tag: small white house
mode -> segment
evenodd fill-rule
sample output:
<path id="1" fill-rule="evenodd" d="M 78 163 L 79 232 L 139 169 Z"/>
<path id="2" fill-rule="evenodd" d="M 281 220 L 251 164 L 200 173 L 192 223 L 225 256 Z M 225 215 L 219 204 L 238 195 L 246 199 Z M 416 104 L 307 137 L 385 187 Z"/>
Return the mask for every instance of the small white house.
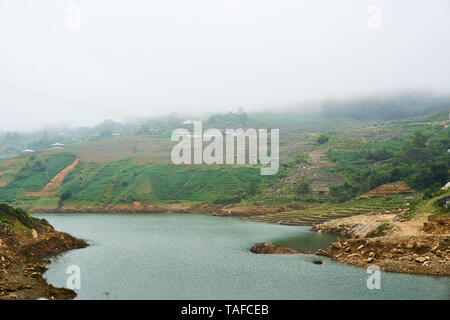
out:
<path id="1" fill-rule="evenodd" d="M 64 148 L 66 146 L 64 144 L 60 143 L 56 143 L 52 144 L 52 147 L 60 147 Z"/>
<path id="2" fill-rule="evenodd" d="M 194 120 L 188 120 L 184 122 L 183 121 L 182 125 L 193 125 L 194 124 Z"/>
<path id="3" fill-rule="evenodd" d="M 52 143 L 52 148 L 50 149 L 55 149 L 57 150 L 64 149 L 65 145 L 61 143 L 54 143 L 53 145 Z"/>
<path id="4" fill-rule="evenodd" d="M 21 152 L 24 154 L 33 154 L 34 152 L 34 151 L 30 149 L 26 149 Z"/>

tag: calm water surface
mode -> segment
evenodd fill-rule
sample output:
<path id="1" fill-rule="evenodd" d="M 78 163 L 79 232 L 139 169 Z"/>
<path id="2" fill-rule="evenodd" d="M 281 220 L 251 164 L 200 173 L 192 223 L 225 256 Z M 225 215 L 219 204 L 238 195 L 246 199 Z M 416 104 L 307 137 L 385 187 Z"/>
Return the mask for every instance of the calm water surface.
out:
<path id="1" fill-rule="evenodd" d="M 47 219 L 56 229 L 86 240 L 91 245 L 84 249 L 74 250 L 53 258 L 45 277 L 49 283 L 64 288 L 68 275 L 66 271 L 69 265 L 78 265 L 81 270 L 81 289 L 77 291 L 79 299 L 450 299 L 450 278 L 388 273 L 381 273 L 381 290 L 369 290 L 366 286 L 368 275 L 365 269 L 337 263 L 327 258 L 310 255 L 261 255 L 250 253 L 249 248 L 256 243 L 269 241 L 303 250 L 312 250 L 327 246 L 337 237 L 310 232 L 308 227 L 295 227 L 245 221 L 236 218 L 181 214 L 36 214 L 35 216 Z M 323 265 L 312 264 L 313 260 L 323 260 Z"/>

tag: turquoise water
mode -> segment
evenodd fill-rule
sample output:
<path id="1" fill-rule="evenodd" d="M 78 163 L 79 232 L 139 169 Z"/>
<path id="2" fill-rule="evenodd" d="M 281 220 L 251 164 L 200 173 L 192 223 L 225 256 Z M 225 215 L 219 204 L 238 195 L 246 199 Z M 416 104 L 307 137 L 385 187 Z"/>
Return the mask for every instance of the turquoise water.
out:
<path id="1" fill-rule="evenodd" d="M 388 273 L 381 272 L 381 289 L 369 290 L 366 285 L 369 274 L 362 268 L 337 263 L 327 258 L 311 255 L 265 255 L 253 254 L 249 250 L 253 244 L 270 241 L 280 244 L 288 244 L 300 250 L 311 250 L 326 246 L 337 237 L 310 232 L 308 227 L 295 227 L 245 221 L 236 218 L 181 214 L 39 214 L 35 216 L 47 219 L 56 229 L 86 240 L 91 245 L 84 249 L 74 250 L 53 258 L 45 277 L 49 283 L 61 287 L 66 286 L 67 266 L 78 265 L 81 271 L 81 289 L 77 291 L 79 299 L 450 299 L 450 278 Z M 313 264 L 314 259 L 323 261 L 322 265 Z"/>

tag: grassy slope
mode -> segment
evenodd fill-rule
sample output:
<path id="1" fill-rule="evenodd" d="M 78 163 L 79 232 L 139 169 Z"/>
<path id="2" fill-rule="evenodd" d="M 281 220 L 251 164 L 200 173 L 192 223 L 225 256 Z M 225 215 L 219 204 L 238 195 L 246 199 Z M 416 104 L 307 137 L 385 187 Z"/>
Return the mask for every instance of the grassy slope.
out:
<path id="1" fill-rule="evenodd" d="M 0 204 L 0 226 L 7 224 L 15 234 L 23 236 L 31 236 L 31 229 L 41 230 L 42 220 L 33 217 L 21 209 L 11 207 L 5 204 Z"/>
<path id="2" fill-rule="evenodd" d="M 22 156 L 13 161 L 4 161 L 0 163 L 0 173 L 3 172 L 4 186 L 0 186 L 0 202 L 7 202 L 24 206 L 56 206 L 62 193 L 70 196 L 64 203 L 73 205 L 96 204 L 128 204 L 137 201 L 145 203 L 179 202 L 192 203 L 215 203 L 268 204 L 304 203 L 305 198 L 299 199 L 288 187 L 280 197 L 272 190 L 288 183 L 295 183 L 295 179 L 304 173 L 298 167 L 315 166 L 303 160 L 320 148 L 351 156 L 351 152 L 356 152 L 365 144 L 369 143 L 374 148 L 381 146 L 396 149 L 412 131 L 430 132 L 437 130 L 433 122 L 445 119 L 447 115 L 441 112 L 425 117 L 401 120 L 381 125 L 342 120 L 334 124 L 332 120 L 314 116 L 303 117 L 286 115 L 274 117 L 261 114 L 251 116 L 252 123 L 265 127 L 283 127 L 280 145 L 282 166 L 277 176 L 260 176 L 260 168 L 250 167 L 222 166 L 218 167 L 204 166 L 176 166 L 162 161 L 171 150 L 165 139 L 146 136 L 132 136 L 109 139 L 76 146 L 65 152 L 47 153 L 40 153 L 33 156 Z M 73 162 L 76 156 L 81 156 L 82 160 L 78 165 L 66 178 L 55 196 L 35 198 L 25 196 L 25 192 L 41 190 L 57 173 Z M 367 203 L 351 201 L 347 203 L 325 209 L 330 215 L 349 214 L 368 211 L 383 205 L 390 207 L 390 203 L 373 202 Z M 328 129 L 329 142 L 319 147 L 315 143 L 319 132 Z M 316 173 L 321 176 L 335 174 L 336 168 L 320 168 Z M 313 219 L 321 212 L 311 209 L 305 214 Z M 333 202 L 333 197 L 324 197 L 322 202 Z M 309 123 L 310 128 L 305 130 L 305 123 Z M 394 206 L 402 205 L 393 201 Z"/>
<path id="3" fill-rule="evenodd" d="M 68 175 L 59 193 L 69 191 L 73 194 L 67 203 L 108 203 L 117 204 L 138 201 L 146 203 L 155 203 L 166 201 L 182 200 L 202 202 L 218 202 L 222 203 L 238 201 L 242 198 L 250 197 L 256 194 L 261 186 L 270 181 L 270 177 L 260 176 L 258 168 L 241 167 L 237 168 L 226 167 L 215 169 L 200 167 L 183 167 L 167 164 L 135 165 L 132 160 L 123 160 L 115 163 L 100 164 L 83 162 L 73 171 Z"/>
<path id="4" fill-rule="evenodd" d="M 67 153 L 50 154 L 36 154 L 36 155 L 19 158 L 20 166 L 16 166 L 11 169 L 10 175 L 11 175 L 9 183 L 5 186 L 0 188 L 0 202 L 14 203 L 14 200 L 24 198 L 25 191 L 40 191 L 55 175 L 73 162 L 77 157 L 73 154 Z"/>

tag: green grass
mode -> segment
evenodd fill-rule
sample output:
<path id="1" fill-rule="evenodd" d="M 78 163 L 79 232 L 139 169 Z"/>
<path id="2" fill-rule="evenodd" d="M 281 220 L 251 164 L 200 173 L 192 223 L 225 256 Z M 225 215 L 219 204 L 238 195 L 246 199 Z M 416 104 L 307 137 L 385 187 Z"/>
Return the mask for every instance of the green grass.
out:
<path id="1" fill-rule="evenodd" d="M 20 168 L 17 168 L 10 182 L 6 186 L 0 187 L 0 201 L 3 202 L 12 203 L 23 196 L 24 192 L 31 191 L 40 191 L 55 175 L 75 161 L 76 156 L 70 153 L 59 153 L 52 155 L 39 154 L 27 157 Z"/>
<path id="2" fill-rule="evenodd" d="M 409 173 L 415 173 L 414 166 L 405 167 L 402 162 L 396 163 L 395 155 L 400 153 L 417 128 L 433 141 L 435 137 L 445 139 L 446 132 L 442 126 L 435 125 L 433 121 L 442 120 L 445 114 L 441 112 L 414 119 L 405 119 L 382 124 L 378 123 L 326 117 L 320 114 L 297 114 L 293 113 L 267 114 L 261 113 L 249 114 L 249 125 L 258 128 L 280 128 L 280 170 L 276 176 L 261 176 L 259 167 L 235 166 L 177 166 L 170 163 L 170 151 L 172 144 L 168 137 L 158 138 L 144 135 L 115 137 L 71 146 L 64 152 L 43 152 L 28 156 L 21 156 L 15 161 L 0 161 L 0 200 L 25 207 L 58 205 L 61 195 L 65 195 L 64 205 L 104 205 L 131 204 L 136 201 L 155 204 L 172 202 L 193 203 L 211 203 L 243 205 L 272 205 L 305 204 L 308 209 L 290 212 L 291 218 L 313 220 L 350 215 L 403 205 L 395 201 L 377 200 L 364 201 L 348 200 L 384 182 L 384 173 L 388 173 L 392 179 L 394 166 L 401 168 L 402 179 L 407 179 Z M 322 183 L 320 175 L 335 173 L 345 178 L 347 184 L 329 187 L 333 190 L 325 197 L 312 193 L 302 198 L 293 196 L 289 183 L 294 183 L 300 175 L 306 174 L 300 167 L 313 165 L 309 155 L 320 148 L 325 153 L 315 152 L 325 158 L 325 154 L 335 162 L 336 168 L 315 169 L 313 178 Z M 78 155 L 82 160 L 66 177 L 62 185 L 54 196 L 34 198 L 24 196 L 28 192 L 41 190 L 55 175 L 74 161 Z M 321 132 L 326 132 L 329 141 L 320 146 L 315 143 Z M 278 213 L 271 218 L 283 218 L 286 213 Z M 336 204 L 337 199 L 348 202 Z"/>
<path id="3" fill-rule="evenodd" d="M 0 203 L 0 225 L 5 223 L 9 225 L 14 233 L 22 235 L 27 235 L 31 234 L 31 229 L 35 229 L 38 231 L 40 231 L 42 227 L 42 220 L 38 219 L 31 216 L 20 208 L 14 208 L 6 204 Z"/>
<path id="4" fill-rule="evenodd" d="M 77 167 L 67 176 L 58 192 L 58 196 L 70 190 L 71 198 L 65 201 L 66 204 L 128 204 L 137 201 L 145 203 L 155 203 L 171 201 L 187 201 L 217 203 L 234 203 L 255 196 L 263 186 L 271 182 L 274 177 L 260 176 L 260 168 L 248 167 L 227 167 L 215 168 L 188 166 L 179 166 L 168 164 L 156 164 L 140 165 L 134 164 L 132 160 L 123 160 L 104 164 L 81 161 Z"/>

